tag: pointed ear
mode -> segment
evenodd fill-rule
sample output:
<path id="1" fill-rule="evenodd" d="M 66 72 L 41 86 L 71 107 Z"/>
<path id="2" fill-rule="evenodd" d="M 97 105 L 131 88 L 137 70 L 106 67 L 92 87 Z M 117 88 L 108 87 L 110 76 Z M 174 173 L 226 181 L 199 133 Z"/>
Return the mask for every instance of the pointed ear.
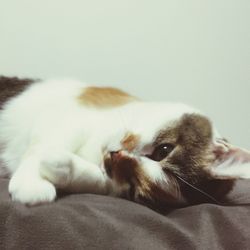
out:
<path id="1" fill-rule="evenodd" d="M 213 145 L 213 151 L 215 158 L 214 164 L 210 170 L 212 175 L 215 179 L 232 179 L 239 178 L 250 179 L 250 151 L 234 146 L 222 139 L 217 139 L 215 143 Z"/>

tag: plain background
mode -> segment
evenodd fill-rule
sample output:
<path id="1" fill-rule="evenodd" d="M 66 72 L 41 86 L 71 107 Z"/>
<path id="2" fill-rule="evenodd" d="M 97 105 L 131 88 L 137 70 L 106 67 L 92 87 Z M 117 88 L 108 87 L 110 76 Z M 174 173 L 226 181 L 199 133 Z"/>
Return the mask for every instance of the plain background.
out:
<path id="1" fill-rule="evenodd" d="M 35 0 L 0 0 L 0 74 L 11 76 L 46 78 L 71 77 L 100 85 L 110 85 L 120 87 L 148 100 L 180 101 L 193 105 L 207 113 L 214 121 L 222 134 L 236 144 L 250 148 L 250 31 L 250 0 L 174 0 L 170 1 L 166 0 L 98 0 Z"/>

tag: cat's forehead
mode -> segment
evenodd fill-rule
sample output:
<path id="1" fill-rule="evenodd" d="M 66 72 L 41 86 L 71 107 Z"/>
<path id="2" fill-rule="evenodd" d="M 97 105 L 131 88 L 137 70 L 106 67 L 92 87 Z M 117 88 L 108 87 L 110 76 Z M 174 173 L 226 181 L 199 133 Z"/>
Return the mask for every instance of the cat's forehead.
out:
<path id="1" fill-rule="evenodd" d="M 200 144 L 204 145 L 210 142 L 212 138 L 213 130 L 212 125 L 209 119 L 201 114 L 193 113 L 184 113 L 177 119 L 173 120 L 169 122 L 159 130 L 154 139 L 154 144 L 158 145 L 163 143 L 182 144 L 186 145 L 193 144 Z"/>
<path id="2" fill-rule="evenodd" d="M 176 143 L 181 141 L 185 142 L 195 140 L 200 140 L 202 139 L 207 140 L 207 138 L 211 138 L 213 129 L 210 121 L 203 115 L 197 110 L 189 106 L 183 104 L 175 103 L 158 103 L 156 104 L 151 104 L 145 107 L 144 106 L 145 112 L 142 112 L 142 118 L 137 122 L 140 128 L 139 133 L 141 140 L 142 144 L 158 144 L 166 142 L 167 143 Z"/>

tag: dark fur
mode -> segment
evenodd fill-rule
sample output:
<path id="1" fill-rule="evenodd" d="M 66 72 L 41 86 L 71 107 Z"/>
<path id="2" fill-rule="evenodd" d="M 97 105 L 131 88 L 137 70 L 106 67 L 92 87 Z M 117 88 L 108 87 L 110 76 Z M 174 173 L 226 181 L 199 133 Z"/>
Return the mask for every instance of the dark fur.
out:
<path id="1" fill-rule="evenodd" d="M 175 133 L 176 142 L 180 149 L 169 159 L 163 163 L 163 167 L 167 167 L 173 174 L 181 177 L 186 181 L 210 195 L 217 200 L 223 201 L 226 195 L 232 188 L 234 184 L 234 180 L 216 180 L 208 173 L 206 168 L 213 163 L 214 159 L 212 144 L 212 129 L 210 121 L 204 116 L 194 114 L 192 115 L 184 115 L 179 123 L 174 129 Z M 196 191 L 186 184 L 179 179 L 178 180 L 182 194 L 190 203 L 211 202 L 211 199 Z"/>
<path id="2" fill-rule="evenodd" d="M 15 77 L 8 77 L 0 76 L 0 109 L 6 101 L 20 93 L 26 89 L 30 84 L 34 82 L 34 80 L 30 79 L 22 79 Z"/>

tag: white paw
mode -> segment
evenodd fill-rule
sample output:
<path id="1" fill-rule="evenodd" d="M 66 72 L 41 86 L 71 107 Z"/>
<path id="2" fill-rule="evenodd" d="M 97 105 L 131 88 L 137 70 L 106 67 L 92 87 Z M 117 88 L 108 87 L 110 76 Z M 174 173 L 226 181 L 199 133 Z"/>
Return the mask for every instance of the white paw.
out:
<path id="1" fill-rule="evenodd" d="M 34 205 L 52 202 L 56 197 L 56 190 L 53 184 L 41 178 L 28 179 L 23 177 L 24 178 L 17 177 L 14 175 L 11 179 L 9 185 L 9 193 L 11 194 L 12 200 L 20 202 L 24 204 L 30 205 Z"/>
<path id="2" fill-rule="evenodd" d="M 58 188 L 63 188 L 67 186 L 70 183 L 72 175 L 72 159 L 70 153 L 66 152 L 53 152 L 50 154 L 44 154 L 42 157 L 40 167 L 40 172 L 41 176 L 45 178 L 51 182 Z"/>

